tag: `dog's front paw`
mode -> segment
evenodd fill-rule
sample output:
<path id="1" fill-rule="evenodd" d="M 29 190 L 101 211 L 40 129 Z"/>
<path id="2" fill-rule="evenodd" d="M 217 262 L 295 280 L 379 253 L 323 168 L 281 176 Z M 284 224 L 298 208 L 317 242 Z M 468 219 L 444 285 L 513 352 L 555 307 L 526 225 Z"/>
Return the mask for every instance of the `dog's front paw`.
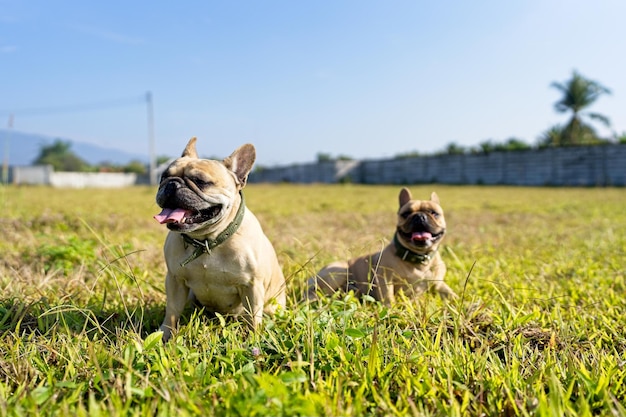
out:
<path id="1" fill-rule="evenodd" d="M 164 332 L 163 333 L 162 340 L 164 343 L 168 341 L 171 337 L 172 333 L 172 331 L 171 327 L 166 325 L 167 324 L 162 324 L 160 327 L 160 331 Z"/>
<path id="2" fill-rule="evenodd" d="M 457 299 L 458 295 L 446 284 L 442 282 L 437 285 L 436 290 L 439 294 L 441 298 L 447 301 L 451 301 Z"/>

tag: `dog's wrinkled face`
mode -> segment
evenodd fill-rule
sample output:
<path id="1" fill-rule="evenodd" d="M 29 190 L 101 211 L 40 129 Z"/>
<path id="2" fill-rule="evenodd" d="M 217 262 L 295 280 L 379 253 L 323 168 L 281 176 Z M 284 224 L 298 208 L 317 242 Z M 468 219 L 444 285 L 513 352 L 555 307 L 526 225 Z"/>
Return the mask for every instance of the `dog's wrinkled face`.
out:
<path id="1" fill-rule="evenodd" d="M 249 172 L 254 161 L 255 153 L 253 145 L 244 145 L 223 161 L 199 159 L 195 147 L 196 138 L 191 138 L 181 157 L 175 160 L 162 174 L 158 191 L 156 197 L 157 204 L 163 209 L 161 213 L 155 216 L 156 220 L 167 225 L 170 230 L 183 233 L 197 231 L 204 229 L 210 231 L 212 226 L 218 223 L 231 212 L 239 190 L 244 186 Z"/>
<path id="2" fill-rule="evenodd" d="M 405 188 L 401 190 L 399 198 L 400 206 L 398 213 L 397 235 L 401 243 L 409 249 L 414 251 L 423 253 L 430 252 L 436 249 L 444 236 L 446 229 L 446 225 L 443 210 L 440 205 L 437 194 L 433 192 L 430 200 L 413 200 L 410 191 Z"/>

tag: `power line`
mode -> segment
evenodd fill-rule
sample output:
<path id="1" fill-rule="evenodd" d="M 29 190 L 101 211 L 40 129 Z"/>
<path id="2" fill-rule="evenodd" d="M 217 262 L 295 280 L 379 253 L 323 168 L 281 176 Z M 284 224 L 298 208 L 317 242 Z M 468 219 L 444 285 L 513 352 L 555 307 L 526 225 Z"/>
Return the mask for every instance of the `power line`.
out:
<path id="1" fill-rule="evenodd" d="M 73 113 L 78 112 L 99 110 L 123 107 L 134 105 L 144 105 L 146 101 L 146 95 L 129 98 L 123 98 L 89 103 L 61 106 L 38 107 L 17 109 L 13 110 L 0 110 L 0 115 L 7 116 L 12 114 L 20 117 L 29 116 L 45 115 L 65 113 Z"/>

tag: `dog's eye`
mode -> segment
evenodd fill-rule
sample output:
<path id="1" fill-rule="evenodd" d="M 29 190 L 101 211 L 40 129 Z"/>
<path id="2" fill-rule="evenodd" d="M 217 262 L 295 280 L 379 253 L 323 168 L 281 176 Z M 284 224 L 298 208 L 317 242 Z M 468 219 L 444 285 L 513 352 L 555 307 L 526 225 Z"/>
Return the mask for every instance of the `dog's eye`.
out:
<path id="1" fill-rule="evenodd" d="M 431 215 L 435 218 L 438 218 L 440 215 L 440 213 L 436 211 L 431 211 Z"/>
<path id="2" fill-rule="evenodd" d="M 197 186 L 201 188 L 213 185 L 214 183 L 210 181 L 205 181 L 204 179 L 198 178 L 193 178 L 192 180 Z"/>
<path id="3" fill-rule="evenodd" d="M 407 211 L 400 213 L 400 216 L 404 219 L 408 218 L 410 216 L 411 212 L 412 211 Z"/>

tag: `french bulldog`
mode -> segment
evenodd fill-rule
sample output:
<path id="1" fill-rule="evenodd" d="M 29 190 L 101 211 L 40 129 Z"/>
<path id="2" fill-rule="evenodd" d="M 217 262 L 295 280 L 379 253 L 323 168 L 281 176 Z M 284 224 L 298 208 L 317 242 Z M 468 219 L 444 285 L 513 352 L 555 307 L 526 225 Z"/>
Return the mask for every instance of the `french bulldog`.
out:
<path id="1" fill-rule="evenodd" d="M 180 316 L 188 301 L 195 301 L 208 311 L 242 317 L 254 330 L 262 321 L 263 312 L 273 314 L 277 308 L 285 306 L 285 280 L 274 249 L 254 214 L 246 207 L 242 190 L 245 186 L 256 157 L 255 147 L 250 144 L 243 145 L 222 161 L 199 158 L 196 149 L 196 138 L 192 137 L 186 146 L 181 157 L 173 161 L 161 176 L 156 202 L 164 210 L 154 217 L 160 224 L 166 224 L 169 231 L 164 244 L 164 254 L 167 270 L 165 286 L 167 296 L 165 317 L 160 329 L 163 333 L 163 340 L 167 341 L 176 327 Z"/>
<path id="2" fill-rule="evenodd" d="M 413 200 L 411 193 L 406 187 L 399 192 L 399 205 L 396 228 L 393 241 L 384 247 L 382 251 L 345 261 L 337 261 L 325 267 L 307 281 L 307 299 L 316 300 L 319 294 L 330 295 L 338 291 L 353 291 L 358 295 L 368 295 L 381 302 L 390 305 L 401 291 L 408 297 L 416 297 L 431 288 L 437 291 L 442 298 L 455 298 L 456 294 L 444 281 L 446 267 L 438 250 L 446 231 L 446 224 L 443 211 L 436 193 L 432 192 L 430 200 Z"/>

